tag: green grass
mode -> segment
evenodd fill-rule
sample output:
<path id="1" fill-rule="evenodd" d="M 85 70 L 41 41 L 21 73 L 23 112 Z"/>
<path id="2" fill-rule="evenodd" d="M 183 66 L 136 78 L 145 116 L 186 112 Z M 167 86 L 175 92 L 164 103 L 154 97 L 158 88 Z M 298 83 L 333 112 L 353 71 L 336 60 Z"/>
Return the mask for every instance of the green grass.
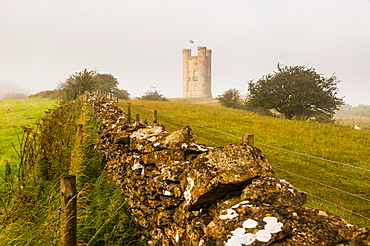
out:
<path id="1" fill-rule="evenodd" d="M 78 245 L 130 245 L 135 246 L 142 245 L 141 234 L 131 220 L 122 190 L 116 189 L 105 172 L 101 164 L 98 150 L 94 148 L 94 143 L 98 135 L 99 125 L 92 113 L 92 109 L 86 105 L 75 102 L 63 102 L 58 105 L 58 109 L 49 114 L 42 122 L 36 130 L 27 134 L 29 143 L 24 145 L 21 149 L 25 155 L 23 164 L 17 163 L 4 173 L 0 175 L 0 223 L 0 245 L 58 245 L 61 236 L 59 215 L 60 197 L 60 177 L 67 173 L 76 175 L 77 179 L 78 203 L 77 213 L 78 221 Z M 78 124 L 83 124 L 83 138 L 76 133 Z M 21 169 L 23 175 L 19 175 Z"/>
<path id="2" fill-rule="evenodd" d="M 44 111 L 50 108 L 53 108 L 56 102 L 55 100 L 49 100 L 38 98 L 34 98 L 30 99 L 6 100 L 0 100 L 0 168 L 3 167 L 5 162 L 13 162 L 17 160 L 17 156 L 13 146 L 18 147 L 19 143 L 18 137 L 22 134 L 22 130 L 21 126 L 29 126 L 33 127 L 37 121 L 41 119 L 44 115 Z"/>
<path id="3" fill-rule="evenodd" d="M 297 176 L 297 174 L 369 199 L 369 174 L 355 169 L 294 154 L 262 145 L 270 145 L 321 157 L 369 169 L 370 145 L 370 131 L 359 131 L 337 124 L 320 124 L 296 121 L 290 121 L 217 106 L 204 105 L 181 102 L 163 102 L 131 101 L 133 115 L 139 112 L 142 118 L 151 119 L 153 109 L 158 110 L 159 122 L 163 123 L 169 131 L 176 130 L 186 125 L 191 125 L 198 142 L 213 146 L 217 146 L 241 141 L 241 134 L 255 134 L 256 146 L 261 149 L 275 168 L 277 176 L 288 180 L 297 188 L 366 216 L 370 218 L 369 202 L 365 202 Z M 80 115 L 78 106 L 68 110 L 65 104 L 66 114 L 56 114 L 51 124 L 42 128 L 45 135 L 40 138 L 50 153 L 49 160 L 40 159 L 25 168 L 30 168 L 32 175 L 27 176 L 26 183 L 10 184 L 9 193 L 2 188 L 0 195 L 0 245 L 51 245 L 52 240 L 59 237 L 58 231 L 54 234 L 59 204 L 59 185 L 57 179 L 60 175 L 55 168 L 64 157 L 73 155 L 73 161 L 80 175 L 78 180 L 79 202 L 79 244 L 84 245 L 118 245 L 140 245 L 140 236 L 129 217 L 122 192 L 113 188 L 102 171 L 97 150 L 93 148 L 99 126 L 90 117 L 91 109 L 87 109 Z M 22 135 L 21 125 L 34 125 L 38 118 L 44 117 L 43 111 L 54 106 L 54 102 L 41 99 L 25 100 L 0 100 L 2 157 L 12 158 L 12 147 L 8 143 L 6 151 L 2 141 L 7 137 L 17 146 L 17 139 L 14 128 Z M 312 196 L 308 196 L 310 206 L 332 212 L 359 226 L 370 225 L 369 221 L 358 217 Z M 84 144 L 80 146 L 74 144 L 76 124 L 83 124 L 86 136 Z M 44 171 L 57 172 L 53 180 L 47 180 Z M 52 169 L 42 169 L 42 165 L 54 165 Z M 128 105 L 121 100 L 122 109 Z M 9 135 L 3 136 L 7 129 Z M 65 122 L 58 122 L 58 117 Z M 296 173 L 293 175 L 285 171 Z M 196 125 L 188 123 L 193 121 Z"/>
<path id="4" fill-rule="evenodd" d="M 356 125 L 360 127 L 361 129 L 370 130 L 370 118 L 366 118 L 360 119 L 362 118 L 357 119 L 355 118 L 351 119 L 349 118 L 347 119 L 340 119 L 336 120 L 336 123 L 340 125 L 347 126 L 351 127 L 352 128 Z"/>
<path id="5" fill-rule="evenodd" d="M 288 180 L 297 188 L 313 195 L 308 196 L 310 206 L 332 212 L 344 218 L 350 222 L 361 226 L 370 225 L 370 221 L 362 218 L 316 198 L 315 196 L 351 210 L 370 218 L 370 203 L 308 180 L 310 179 L 365 198 L 370 200 L 370 173 L 365 171 L 280 150 L 268 146 L 273 146 L 359 167 L 369 169 L 370 147 L 370 130 L 359 131 L 337 124 L 329 124 L 300 121 L 292 121 L 273 117 L 258 115 L 250 112 L 216 106 L 176 102 L 161 102 L 139 101 L 131 101 L 133 114 L 140 113 L 141 117 L 151 119 L 152 110 L 158 110 L 158 121 L 164 124 L 168 130 L 172 131 L 186 125 L 191 126 L 197 138 L 197 143 L 203 143 L 209 146 L 217 146 L 241 141 L 242 134 L 255 134 L 256 147 L 262 150 L 275 170 L 278 177 Z M 127 104 L 122 100 L 121 104 L 124 109 Z M 198 125 L 188 123 L 192 122 Z"/>

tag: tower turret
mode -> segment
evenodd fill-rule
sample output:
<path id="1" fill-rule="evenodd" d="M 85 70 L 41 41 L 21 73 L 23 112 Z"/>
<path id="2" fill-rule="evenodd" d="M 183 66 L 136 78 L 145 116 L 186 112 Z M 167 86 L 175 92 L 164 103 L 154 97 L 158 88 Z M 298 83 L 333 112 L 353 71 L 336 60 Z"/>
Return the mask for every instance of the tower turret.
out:
<path id="1" fill-rule="evenodd" d="M 197 47 L 198 55 L 196 56 L 191 56 L 191 49 L 183 49 L 183 97 L 186 98 L 192 97 L 197 98 L 207 98 L 212 97 L 211 88 L 211 56 L 212 52 L 205 47 Z"/>

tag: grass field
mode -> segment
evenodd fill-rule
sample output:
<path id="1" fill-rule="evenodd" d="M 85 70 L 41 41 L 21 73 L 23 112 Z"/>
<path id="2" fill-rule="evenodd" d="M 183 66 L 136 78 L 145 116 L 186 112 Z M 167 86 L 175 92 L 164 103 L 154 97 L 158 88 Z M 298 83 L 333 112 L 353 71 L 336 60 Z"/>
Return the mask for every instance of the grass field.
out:
<path id="1" fill-rule="evenodd" d="M 54 102 L 40 99 L 31 100 L 0 101 L 1 123 L 1 143 L 6 138 L 8 142 L 17 142 L 16 132 L 23 133 L 19 126 L 28 125 L 32 127 L 39 118 L 44 118 L 38 128 L 36 134 L 32 130 L 29 143 L 23 149 L 23 162 L 16 162 L 10 169 L 7 164 L 4 172 L 0 173 L 0 245 L 59 245 L 61 235 L 60 208 L 60 176 L 67 174 L 73 174 L 77 176 L 78 203 L 77 215 L 78 219 L 78 245 L 129 245 L 136 246 L 143 245 L 141 235 L 128 214 L 125 198 L 121 190 L 115 188 L 104 171 L 100 161 L 98 150 L 93 147 L 98 135 L 99 125 L 97 121 L 92 115 L 92 110 L 89 106 L 76 102 L 63 102 L 57 105 L 57 109 L 44 116 L 43 111 L 54 106 Z M 2 157 L 4 161 L 18 161 L 13 156 L 11 145 L 2 144 Z M 78 124 L 83 124 L 83 137 L 76 133 Z"/>
<path id="2" fill-rule="evenodd" d="M 337 124 L 354 128 L 356 125 L 362 129 L 365 129 L 370 130 L 370 119 L 369 117 L 343 116 L 335 116 L 334 119 L 335 119 Z"/>
<path id="3" fill-rule="evenodd" d="M 338 124 L 326 124 L 298 121 L 290 121 L 278 118 L 259 115 L 245 111 L 225 108 L 215 104 L 207 105 L 198 100 L 191 103 L 181 100 L 177 102 L 156 102 L 132 100 L 131 102 L 133 115 L 139 112 L 141 117 L 150 120 L 154 109 L 158 110 L 158 121 L 165 125 L 168 131 L 176 130 L 186 125 L 190 125 L 195 133 L 197 142 L 212 146 L 218 146 L 241 141 L 242 134 L 255 134 L 255 146 L 260 148 L 269 160 L 279 178 L 286 179 L 299 189 L 307 192 L 309 201 L 307 205 L 337 214 L 353 224 L 361 226 L 370 226 L 370 210 L 369 171 L 354 168 L 370 169 L 369 161 L 370 155 L 370 130 L 355 130 L 351 127 Z M 43 117 L 45 109 L 54 108 L 55 102 L 42 99 L 27 99 L 25 100 L 0 100 L 0 115 L 1 119 L 0 130 L 0 165 L 6 161 L 14 160 L 16 156 L 11 143 L 17 145 L 17 134 L 22 133 L 21 125 L 34 125 L 37 120 Z M 339 163 L 328 162 L 287 151 L 292 151 L 328 159 Z M 125 112 L 127 108 L 127 101 L 119 101 Z M 103 218 L 99 218 L 105 226 L 107 214 L 103 214 Z M 93 200 L 104 199 L 99 192 Z M 113 204 L 112 198 L 106 198 L 107 204 Z M 119 196 L 115 203 L 123 200 Z M 337 163 L 347 164 L 354 167 L 342 165 Z M 92 220 L 86 219 L 87 225 Z M 24 227 L 25 235 L 28 229 Z M 53 226 L 50 220 L 48 225 Z M 53 206 L 58 206 L 57 201 Z M 101 227 L 97 226 L 94 231 Z M 98 186 L 100 190 L 102 184 Z M 9 227 L 10 232 L 13 227 Z M 13 235 L 18 238 L 17 234 Z"/>
<path id="4" fill-rule="evenodd" d="M 22 129 L 21 126 L 28 126 L 33 127 L 38 120 L 44 115 L 44 111 L 50 108 L 53 108 L 56 102 L 57 101 L 52 100 L 48 100 L 37 98 L 31 99 L 7 100 L 0 100 L 0 167 L 2 167 L 4 162 L 12 162 L 16 160 L 17 156 L 13 146 L 18 147 L 19 145 L 19 141 L 18 136 L 20 137 L 22 133 Z"/>
<path id="5" fill-rule="evenodd" d="M 370 225 L 370 190 L 369 186 L 370 172 L 362 169 L 370 169 L 369 161 L 370 155 L 370 130 L 355 130 L 351 127 L 338 124 L 329 124 L 300 121 L 291 121 L 283 119 L 259 115 L 250 112 L 209 105 L 203 105 L 198 103 L 174 102 L 158 102 L 130 100 L 133 115 L 138 113 L 144 118 L 151 119 L 153 109 L 158 110 L 158 121 L 165 125 L 168 130 L 172 131 L 187 125 L 191 126 L 197 138 L 197 143 L 203 143 L 209 146 L 218 146 L 231 143 L 240 142 L 242 134 L 255 134 L 256 147 L 262 150 L 269 160 L 279 178 L 287 179 L 297 188 L 306 192 L 309 200 L 307 205 L 332 212 L 344 218 L 350 222 L 361 226 Z M 335 162 L 329 162 L 292 152 L 296 152 L 331 160 Z M 120 104 L 125 111 L 127 104 L 123 100 Z M 349 166 L 340 163 L 348 164 Z"/>

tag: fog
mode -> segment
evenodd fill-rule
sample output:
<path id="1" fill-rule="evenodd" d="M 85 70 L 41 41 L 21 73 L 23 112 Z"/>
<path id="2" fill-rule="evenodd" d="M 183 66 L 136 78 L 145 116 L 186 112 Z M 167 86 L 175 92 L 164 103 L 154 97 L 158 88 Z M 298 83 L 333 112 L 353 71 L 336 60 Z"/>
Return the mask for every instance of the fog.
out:
<path id="1" fill-rule="evenodd" d="M 189 40 L 194 40 L 195 44 L 191 46 L 194 53 L 197 46 L 206 46 L 212 50 L 212 92 L 214 97 L 231 88 L 237 88 L 245 95 L 248 81 L 252 79 L 256 80 L 267 74 L 275 71 L 278 63 L 286 65 L 303 65 L 315 68 L 317 72 L 329 78 L 333 73 L 342 81 L 339 83 L 340 95 L 350 105 L 366 104 L 370 105 L 370 47 L 370 0 L 235 0 L 231 1 L 199 0 L 180 1 L 176 0 L 52 0 L 0 0 L 0 81 L 15 85 L 31 93 L 43 90 L 54 89 L 70 75 L 85 69 L 96 69 L 101 73 L 110 73 L 118 79 L 121 88 L 125 89 L 134 97 L 141 95 L 153 86 L 167 97 L 182 97 L 182 48 L 189 48 Z M 6 91 L 3 85 L 0 90 Z"/>

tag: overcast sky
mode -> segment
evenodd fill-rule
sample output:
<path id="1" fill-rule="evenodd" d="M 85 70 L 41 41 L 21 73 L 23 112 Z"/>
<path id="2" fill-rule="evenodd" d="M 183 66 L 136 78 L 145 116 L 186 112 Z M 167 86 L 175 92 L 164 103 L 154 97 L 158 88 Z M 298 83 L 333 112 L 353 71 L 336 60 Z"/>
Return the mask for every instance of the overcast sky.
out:
<path id="1" fill-rule="evenodd" d="M 110 73 L 118 79 L 121 88 L 126 89 L 134 97 L 141 95 L 153 85 L 167 97 L 182 97 L 182 48 L 189 48 L 189 40 L 194 40 L 193 55 L 197 46 L 206 46 L 213 51 L 212 78 L 212 92 L 214 97 L 231 88 L 239 89 L 245 95 L 248 81 L 252 79 L 256 80 L 267 74 L 276 71 L 277 62 L 286 65 L 303 65 L 315 68 L 317 72 L 329 78 L 334 73 L 342 81 L 339 85 L 340 96 L 345 96 L 344 100 L 353 106 L 370 103 L 370 0 L 191 0 L 15 0 L 0 0 L 0 81 L 11 81 L 33 93 L 42 90 L 54 89 L 70 75 L 84 69 L 96 69 L 101 73 Z"/>

